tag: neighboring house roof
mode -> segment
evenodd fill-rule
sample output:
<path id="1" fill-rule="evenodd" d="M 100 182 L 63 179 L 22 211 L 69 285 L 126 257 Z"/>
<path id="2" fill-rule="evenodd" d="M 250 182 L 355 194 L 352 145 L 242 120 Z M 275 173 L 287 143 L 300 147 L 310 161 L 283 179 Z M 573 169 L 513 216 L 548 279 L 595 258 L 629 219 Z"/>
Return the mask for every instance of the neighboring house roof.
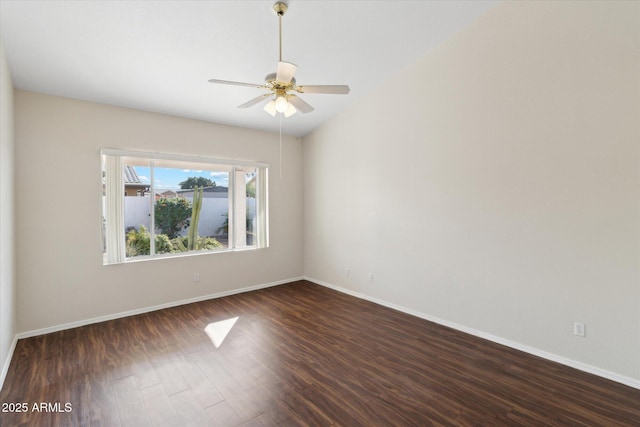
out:
<path id="1" fill-rule="evenodd" d="M 132 166 L 125 166 L 124 169 L 124 180 L 125 184 L 143 184 L 138 175 L 134 167 Z"/>
<path id="2" fill-rule="evenodd" d="M 145 191 L 148 189 L 149 185 L 141 181 L 134 167 L 132 166 L 124 166 L 124 178 L 125 188 L 134 189 L 144 189 Z"/>
<path id="3" fill-rule="evenodd" d="M 228 188 L 221 186 L 212 186 L 208 187 L 203 187 L 203 198 L 224 198 L 228 197 Z M 194 193 L 194 189 L 185 189 L 183 190 L 177 190 L 178 194 L 178 197 L 193 197 Z"/>
<path id="4" fill-rule="evenodd" d="M 210 187 L 205 187 L 203 188 L 203 192 L 228 192 L 228 188 L 223 186 L 212 186 Z"/>
<path id="5" fill-rule="evenodd" d="M 228 188 L 223 186 L 212 186 L 208 187 L 204 187 L 203 190 L 204 193 L 226 192 L 228 192 Z M 177 190 L 177 193 L 193 193 L 194 189 L 180 189 L 182 190 Z"/>
<path id="6" fill-rule="evenodd" d="M 162 197 L 166 198 L 170 198 L 177 197 L 177 195 L 176 191 L 170 190 L 168 190 L 158 194 L 156 195 Z"/>

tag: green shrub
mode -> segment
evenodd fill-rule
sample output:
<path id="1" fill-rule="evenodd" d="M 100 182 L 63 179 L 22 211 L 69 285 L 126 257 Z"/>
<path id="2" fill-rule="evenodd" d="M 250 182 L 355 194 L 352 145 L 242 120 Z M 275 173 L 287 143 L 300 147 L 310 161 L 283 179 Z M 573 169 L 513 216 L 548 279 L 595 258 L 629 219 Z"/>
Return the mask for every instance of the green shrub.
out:
<path id="1" fill-rule="evenodd" d="M 189 226 L 192 210 L 191 202 L 184 198 L 161 198 L 155 202 L 155 227 L 172 239 L 176 238 L 183 229 Z"/>
<path id="2" fill-rule="evenodd" d="M 155 250 L 157 254 L 168 253 L 173 253 L 173 246 L 169 238 L 166 234 L 155 234 Z"/>
<path id="3" fill-rule="evenodd" d="M 201 250 L 210 250 L 214 249 L 223 248 L 223 244 L 218 241 L 217 239 L 209 237 L 198 237 L 198 239 L 197 248 Z"/>
<path id="4" fill-rule="evenodd" d="M 142 224 L 138 230 L 130 230 L 126 235 L 126 253 L 127 257 L 132 257 L 142 255 L 150 255 L 150 233 Z M 173 246 L 167 235 L 163 234 L 155 234 L 155 249 L 157 254 L 165 253 L 169 253 L 173 252 Z"/>
<path id="5" fill-rule="evenodd" d="M 208 237 L 204 237 L 198 236 L 196 244 L 194 250 L 212 250 L 216 249 L 223 248 L 223 244 L 214 238 Z M 188 252 L 188 236 L 178 237 L 171 240 L 173 247 L 174 252 Z"/>

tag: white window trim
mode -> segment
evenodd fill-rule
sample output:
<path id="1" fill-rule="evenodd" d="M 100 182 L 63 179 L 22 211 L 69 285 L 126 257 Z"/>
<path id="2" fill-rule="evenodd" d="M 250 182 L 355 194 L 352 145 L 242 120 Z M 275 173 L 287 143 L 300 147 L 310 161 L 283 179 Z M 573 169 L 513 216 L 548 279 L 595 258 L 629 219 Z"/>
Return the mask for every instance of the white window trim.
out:
<path id="1" fill-rule="evenodd" d="M 126 157 L 137 157 L 151 159 L 156 159 L 182 161 L 197 163 L 204 163 L 223 166 L 227 166 L 229 169 L 235 166 L 242 166 L 262 168 L 268 168 L 270 167 L 269 163 L 260 162 L 237 159 L 232 159 L 214 158 L 203 156 L 182 155 L 165 153 L 136 151 L 130 150 L 103 148 L 100 155 Z"/>
<path id="2" fill-rule="evenodd" d="M 197 156 L 103 148 L 100 153 L 105 160 L 104 168 L 107 173 L 105 184 L 106 210 L 106 255 L 102 261 L 105 265 L 169 258 L 260 249 L 269 247 L 268 218 L 268 163 L 233 159 L 225 159 Z M 214 251 L 190 251 L 185 253 L 155 254 L 155 239 L 151 238 L 150 245 L 150 251 L 152 255 L 127 258 L 124 228 L 124 181 L 122 173 L 113 173 L 123 168 L 122 157 L 151 160 L 151 181 L 150 186 L 153 191 L 153 182 L 154 160 L 164 160 L 207 164 L 218 169 L 229 171 L 229 192 L 230 196 L 229 217 L 229 238 L 233 245 L 226 249 Z M 236 188 L 237 174 L 243 174 L 242 169 L 248 167 L 256 169 L 256 201 L 257 233 L 253 246 L 236 245 L 237 231 L 235 225 L 235 213 L 238 208 L 237 203 L 247 202 L 245 197 L 237 197 L 238 189 Z M 151 215 L 151 235 L 155 233 L 154 215 Z M 152 205 L 151 211 L 153 212 L 153 197 L 150 198 Z M 242 226 L 246 227 L 246 221 L 242 221 Z M 117 200 L 111 204 L 111 199 Z"/>

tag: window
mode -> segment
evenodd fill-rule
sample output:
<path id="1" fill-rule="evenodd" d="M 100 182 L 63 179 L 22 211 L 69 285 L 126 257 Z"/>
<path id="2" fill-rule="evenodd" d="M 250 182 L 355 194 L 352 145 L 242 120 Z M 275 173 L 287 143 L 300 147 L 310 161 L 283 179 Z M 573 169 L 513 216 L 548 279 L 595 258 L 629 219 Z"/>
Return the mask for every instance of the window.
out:
<path id="1" fill-rule="evenodd" d="M 119 150 L 105 149 L 102 153 L 103 198 L 103 253 L 104 264 L 120 263 L 133 260 L 172 256 L 180 256 L 221 251 L 262 248 L 268 246 L 267 173 L 269 168 L 266 164 Z"/>

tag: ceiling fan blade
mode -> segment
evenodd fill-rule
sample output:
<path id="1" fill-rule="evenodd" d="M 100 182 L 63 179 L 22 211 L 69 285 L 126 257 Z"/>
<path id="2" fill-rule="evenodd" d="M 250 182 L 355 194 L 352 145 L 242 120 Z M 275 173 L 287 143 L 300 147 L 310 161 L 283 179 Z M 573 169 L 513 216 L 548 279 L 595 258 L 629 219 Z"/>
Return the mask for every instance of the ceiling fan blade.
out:
<path id="1" fill-rule="evenodd" d="M 259 103 L 260 102 L 266 100 L 267 97 L 271 96 L 271 93 L 266 93 L 250 100 L 249 101 L 238 106 L 238 108 L 248 108 Z"/>
<path id="2" fill-rule="evenodd" d="M 305 85 L 303 86 L 298 86 L 298 91 L 301 93 L 329 94 L 347 94 L 351 91 L 348 85 Z"/>
<path id="3" fill-rule="evenodd" d="M 291 63 L 280 61 L 278 64 L 276 79 L 279 82 L 287 84 L 291 82 L 297 68 L 297 66 Z"/>
<path id="4" fill-rule="evenodd" d="M 218 84 L 234 85 L 238 86 L 242 86 L 260 88 L 265 88 L 265 86 L 261 84 L 246 83 L 240 82 L 231 81 L 214 79 L 211 79 L 207 82 Z"/>
<path id="5" fill-rule="evenodd" d="M 288 99 L 289 102 L 297 109 L 303 113 L 308 113 L 315 110 L 314 109 L 314 108 L 296 95 L 290 95 Z"/>

